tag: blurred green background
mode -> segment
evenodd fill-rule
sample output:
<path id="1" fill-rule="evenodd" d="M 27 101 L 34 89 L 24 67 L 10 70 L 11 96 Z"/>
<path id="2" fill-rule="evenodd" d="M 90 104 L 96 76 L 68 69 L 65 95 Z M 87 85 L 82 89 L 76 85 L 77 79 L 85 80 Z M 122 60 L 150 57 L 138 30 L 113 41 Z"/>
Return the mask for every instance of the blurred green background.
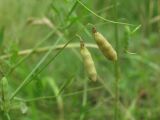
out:
<path id="1" fill-rule="evenodd" d="M 115 72 L 115 63 L 106 59 L 99 50 L 92 47 L 88 48 L 92 55 L 99 78 L 98 82 L 93 82 L 89 80 L 84 69 L 79 47 L 79 40 L 76 36 L 76 34 L 80 35 L 86 44 L 96 45 L 92 35 L 92 25 L 96 26 L 97 30 L 105 36 L 115 49 L 116 47 L 116 36 L 118 37 L 119 45 L 119 52 L 118 64 L 119 68 L 118 87 L 119 94 L 118 113 L 118 120 L 160 120 L 160 96 L 158 91 L 160 91 L 160 29 L 160 0 L 81 0 L 81 3 L 74 0 L 0 0 L 0 64 L 1 78 L 7 78 L 8 83 L 5 87 L 1 81 L 0 94 L 0 120 L 76 120 L 115 120 L 115 96 L 116 80 L 117 76 Z M 32 75 L 27 80 L 28 83 L 24 85 L 10 101 L 9 100 L 15 91 L 28 75 Z M 73 46 L 69 48 L 54 50 L 48 49 L 60 45 L 64 45 L 69 40 Z M 109 20 L 132 24 L 133 25 L 121 24 L 115 24 L 104 20 L 96 16 L 95 14 Z M 45 65 L 61 50 L 62 50 L 48 66 Z M 41 60 L 43 63 L 39 65 L 35 71 L 33 71 L 35 67 Z M 36 50 L 31 54 L 25 50 Z M 115 12 L 117 8 L 117 18 L 115 18 Z M 119 32 L 116 34 L 116 25 Z M 44 70 L 39 74 L 37 73 L 41 70 Z M 92 13 L 86 9 L 92 10 Z M 81 4 L 82 2 L 86 8 Z M 48 51 L 48 57 L 46 55 Z"/>

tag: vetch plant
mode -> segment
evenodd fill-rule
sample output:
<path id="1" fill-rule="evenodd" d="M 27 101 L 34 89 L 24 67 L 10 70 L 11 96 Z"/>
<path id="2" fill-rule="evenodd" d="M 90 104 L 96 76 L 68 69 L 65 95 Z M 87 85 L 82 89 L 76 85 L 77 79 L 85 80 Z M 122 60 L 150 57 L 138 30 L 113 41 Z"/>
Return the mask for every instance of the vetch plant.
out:
<path id="1" fill-rule="evenodd" d="M 129 38 L 140 26 L 138 26 L 133 30 L 128 31 L 126 39 L 122 42 L 118 34 L 124 32 L 118 29 L 119 25 L 123 26 L 134 27 L 135 25 L 122 22 L 118 22 L 119 18 L 117 14 L 117 0 L 114 0 L 114 4 L 108 7 L 113 8 L 115 13 L 108 12 L 106 17 L 101 17 L 105 15 L 107 7 L 106 5 L 104 9 L 101 2 L 96 2 L 101 4 L 98 8 L 103 8 L 103 9 L 92 11 L 88 6 L 92 7 L 93 2 L 91 3 L 79 0 L 75 0 L 71 8 L 71 5 L 66 6 L 66 2 L 61 6 L 62 2 L 54 1 L 49 9 L 46 16 L 39 19 L 33 17 L 29 19 L 25 25 L 26 29 L 20 33 L 20 39 L 26 39 L 31 40 L 35 39 L 39 40 L 33 48 L 17 51 L 16 56 L 17 61 L 10 67 L 8 71 L 4 68 L 6 72 L 5 76 L 0 81 L 0 88 L 1 92 L 0 101 L 0 115 L 4 116 L 3 120 L 7 119 L 10 120 L 9 113 L 12 119 L 16 118 L 17 116 L 14 111 L 15 107 L 21 110 L 22 114 L 27 114 L 27 116 L 20 117 L 19 119 L 30 119 L 27 117 L 32 117 L 32 119 L 53 119 L 53 117 L 59 115 L 59 120 L 77 119 L 79 115 L 80 120 L 89 119 L 103 119 L 115 117 L 115 120 L 121 120 L 121 112 L 123 114 L 122 119 L 132 119 L 132 111 L 130 112 L 128 103 L 127 107 L 124 101 L 127 99 L 121 93 L 121 86 L 119 88 L 119 82 L 122 86 L 123 82 L 120 75 L 124 75 L 127 81 L 129 75 L 125 74 L 124 71 L 120 71 L 121 66 L 125 67 L 121 63 L 121 59 L 123 56 L 121 50 L 124 41 L 124 49 L 128 54 Z M 92 32 L 87 29 L 86 22 L 92 23 L 96 26 L 102 26 L 102 24 L 111 23 L 115 26 L 107 26 L 115 29 L 111 34 L 115 33 L 114 36 L 115 45 L 113 45 L 95 28 L 93 28 Z M 102 54 L 98 54 L 95 60 L 99 60 L 98 56 L 103 55 L 109 60 L 114 61 L 110 64 L 106 64 L 106 62 L 100 61 L 101 63 L 97 65 L 100 76 L 97 73 L 94 61 L 88 48 L 93 48 L 102 52 Z M 79 35 L 80 42 L 71 43 L 75 36 L 74 35 L 83 31 L 82 36 L 91 37 L 93 32 L 93 36 L 97 44 L 90 43 L 90 39 L 84 42 Z M 6 52 L 0 58 L 5 64 L 10 63 L 10 58 L 12 58 L 12 52 Z M 7 80 L 6 78 L 10 79 L 15 86 L 18 85 L 14 91 L 14 85 L 10 91 L 12 92 L 10 96 L 7 91 Z M 85 77 L 77 76 L 77 72 L 82 73 L 81 69 L 76 68 L 84 64 L 84 71 L 87 73 Z M 75 64 L 71 64 L 76 57 L 70 57 L 71 53 L 71 49 L 78 59 L 78 60 L 75 60 Z M 87 77 L 94 81 L 98 82 L 95 84 L 88 84 Z M 48 33 L 43 40 L 39 36 L 39 35 L 46 32 Z M 54 61 L 62 51 L 64 51 L 64 56 L 62 55 L 57 61 Z M 34 34 L 26 34 L 26 32 L 31 29 Z M 30 83 L 35 80 L 30 87 L 23 89 Z M 54 106 L 57 99 L 58 112 Z M 74 96 L 70 99 L 74 101 L 73 102 L 68 99 L 63 98 L 66 97 Z M 41 76 L 45 76 L 50 79 L 42 79 Z M 41 116 L 37 116 L 37 113 L 45 113 Z M 79 64 L 79 59 L 82 59 L 83 64 Z M 86 12 L 82 11 L 82 14 L 80 7 L 87 11 Z M 115 19 L 112 20 L 107 18 L 112 18 L 112 13 Z M 28 116 L 31 110 L 32 110 L 32 116 Z M 95 111 L 98 107 L 100 114 Z M 33 59 L 30 55 L 36 54 Z M 72 74 L 74 75 L 70 78 L 66 78 Z M 102 20 L 102 22 L 96 21 L 96 19 Z M 115 72 L 111 67 L 115 66 Z M 77 78 L 83 80 L 77 82 Z M 79 106 L 79 102 L 82 102 L 82 106 Z M 81 87 L 83 81 L 84 88 Z M 99 82 L 103 86 L 98 86 Z M 125 100 L 121 101 L 120 97 L 121 97 Z M 46 30 L 44 25 L 48 26 Z M 54 116 L 53 110 L 56 111 Z M 115 76 L 115 80 L 111 79 Z M 45 83 L 49 81 L 49 85 Z M 49 100 L 45 104 L 45 100 Z M 76 49 L 80 50 L 77 53 Z M 102 92 L 97 90 L 102 89 Z M 47 109 L 52 106 L 52 109 Z M 73 110 L 77 111 L 75 114 Z M 53 61 L 56 63 L 51 64 Z M 103 10 L 105 12 L 99 12 Z M 41 29 L 40 25 L 43 25 Z M 11 34 L 5 34 L 8 36 Z M 71 84 L 74 84 L 72 88 Z M 27 66 L 29 62 L 29 67 Z M 29 89 L 33 87 L 34 89 Z M 110 80 L 110 83 L 107 81 Z M 36 31 L 40 29 L 40 31 Z M 105 70 L 109 69 L 109 71 Z"/>

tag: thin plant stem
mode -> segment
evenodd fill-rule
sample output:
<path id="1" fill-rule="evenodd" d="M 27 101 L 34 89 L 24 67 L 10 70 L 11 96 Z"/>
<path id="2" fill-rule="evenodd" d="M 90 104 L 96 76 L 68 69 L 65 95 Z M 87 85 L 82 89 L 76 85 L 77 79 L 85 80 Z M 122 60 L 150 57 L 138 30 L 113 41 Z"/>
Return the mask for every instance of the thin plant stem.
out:
<path id="1" fill-rule="evenodd" d="M 76 1 L 67 15 L 66 20 L 68 20 L 68 19 L 72 13 L 75 9 L 78 3 L 78 1 Z"/>
<path id="2" fill-rule="evenodd" d="M 115 5 L 111 5 L 109 6 L 108 6 L 97 11 L 96 14 L 100 13 L 105 12 L 115 7 L 113 6 Z M 92 15 L 86 15 L 84 16 L 82 17 L 84 18 L 86 18 Z M 121 5 L 119 4 L 118 2 L 117 6 Z"/>
<path id="3" fill-rule="evenodd" d="M 131 26 L 135 26 L 135 25 L 127 23 L 114 21 L 104 18 L 101 16 L 97 14 L 91 10 L 79 0 L 76 1 L 88 11 L 97 17 L 106 22 L 112 23 L 115 24 L 127 25 Z M 116 4 L 116 6 L 117 6 L 117 5 Z"/>
<path id="4" fill-rule="evenodd" d="M 57 51 L 57 54 L 50 59 L 43 67 L 39 69 L 40 66 L 46 59 L 50 54 L 52 50 L 52 49 L 49 50 L 41 60 L 30 73 L 19 86 L 11 96 L 10 99 L 11 101 L 17 93 L 26 85 L 32 81 L 35 77 L 36 76 L 39 74 L 52 62 L 63 50 L 71 41 L 72 40 L 74 39 L 72 39 L 66 43 L 61 50 L 60 49 L 58 53 Z M 53 49 L 56 45 L 55 43 L 53 46 Z M 57 42 L 59 41 L 58 39 Z"/>
<path id="5" fill-rule="evenodd" d="M 56 98 L 58 96 L 45 96 L 41 97 L 27 99 L 17 98 L 15 96 L 14 100 L 26 102 L 33 102 L 41 100 L 48 100 Z M 74 95 L 78 95 L 85 92 L 83 91 L 85 90 L 80 90 L 75 92 L 69 93 L 67 93 L 63 95 L 60 96 L 64 97 L 69 97 Z M 103 84 L 102 86 L 95 87 L 87 89 L 86 91 L 89 92 L 100 89 L 104 88 Z"/>
<path id="6" fill-rule="evenodd" d="M 70 79 L 66 80 L 62 85 L 59 90 L 57 96 L 61 94 L 64 90 L 66 88 L 71 85 L 74 80 L 74 74 Z"/>
<path id="7" fill-rule="evenodd" d="M 96 14 L 104 12 L 113 8 L 114 8 L 114 5 L 110 5 L 112 6 L 108 6 L 104 8 L 99 10 L 95 13 L 98 13 Z M 75 3 L 69 12 L 66 18 L 67 21 L 68 19 L 72 13 L 76 8 L 78 2 L 76 1 Z M 58 28 L 61 30 L 64 30 L 68 28 L 73 24 L 74 24 L 75 21 L 78 21 L 78 19 L 75 20 L 68 25 Z M 80 16 L 85 19 L 85 18 L 90 16 L 93 14 L 88 14 L 90 15 Z M 99 23 L 94 25 L 98 26 L 97 25 L 105 24 L 107 23 Z M 118 2 L 117 6 L 121 5 L 119 3 Z"/>
<path id="8" fill-rule="evenodd" d="M 63 48 L 64 44 L 60 44 L 62 45 L 56 45 L 55 47 L 51 46 L 41 47 L 39 48 L 33 49 L 35 48 L 32 49 L 28 49 L 20 51 L 16 54 L 19 56 L 28 56 L 29 54 L 29 56 L 33 54 L 37 54 L 46 52 L 52 48 L 53 51 L 59 50 Z M 70 44 L 65 48 L 71 49 L 69 48 L 79 48 L 79 43 L 72 43 Z M 0 60 L 8 59 L 13 55 L 11 54 L 5 54 L 1 56 L 0 55 Z M 90 48 L 94 48 L 97 49 L 98 48 L 96 44 L 88 43 L 86 43 L 86 46 Z M 34 53 L 33 51 L 32 53 L 33 50 L 34 49 Z"/>
<path id="9" fill-rule="evenodd" d="M 80 115 L 80 120 L 84 120 L 86 111 L 85 109 L 87 104 L 87 91 L 88 83 L 87 85 L 88 79 L 87 78 L 83 79 L 85 80 L 84 83 L 83 97 L 82 100 L 82 111 Z"/>
<path id="10" fill-rule="evenodd" d="M 115 31 L 115 40 L 116 48 L 118 59 L 115 63 L 115 109 L 114 113 L 115 111 L 114 115 L 114 119 L 117 120 L 119 119 L 119 86 L 118 88 L 119 82 L 119 78 L 120 80 L 119 75 L 119 46 L 118 31 L 118 24 L 116 24 L 114 25 Z M 116 0 L 114 0 L 114 3 L 115 7 L 114 12 L 115 20 L 117 20 L 117 11 Z"/>
<path id="11" fill-rule="evenodd" d="M 50 49 L 45 55 L 38 63 L 34 68 L 28 75 L 24 80 L 19 86 L 13 93 L 10 98 L 11 101 L 15 95 L 24 87 L 26 83 L 33 75 L 34 74 L 35 74 L 39 67 L 49 55 Z M 57 39 L 56 43 L 58 41 Z M 55 46 L 55 45 L 54 44 L 54 46 Z"/>
<path id="12" fill-rule="evenodd" d="M 50 38 L 51 36 L 54 32 L 55 31 L 52 31 L 43 39 L 32 49 L 28 55 L 21 59 L 13 66 L 12 66 L 10 70 L 7 74 L 7 77 L 16 67 L 17 69 L 18 64 L 19 65 L 30 57 L 31 54 L 35 52 L 35 51 L 41 44 L 47 40 L 48 40 L 49 36 Z"/>
<path id="13" fill-rule="evenodd" d="M 48 78 L 47 80 L 52 89 L 52 90 L 57 97 L 56 96 L 57 105 L 59 113 L 59 120 L 64 120 L 64 104 L 63 99 L 61 95 L 58 95 L 58 94 L 60 90 L 54 78 Z"/>

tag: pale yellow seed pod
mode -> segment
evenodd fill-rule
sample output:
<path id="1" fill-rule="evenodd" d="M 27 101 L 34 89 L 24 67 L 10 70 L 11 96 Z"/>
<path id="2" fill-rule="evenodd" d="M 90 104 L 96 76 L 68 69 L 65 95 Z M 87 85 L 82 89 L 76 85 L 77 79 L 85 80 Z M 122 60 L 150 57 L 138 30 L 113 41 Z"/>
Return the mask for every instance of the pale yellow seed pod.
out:
<path id="1" fill-rule="evenodd" d="M 109 60 L 116 61 L 117 59 L 117 53 L 116 52 L 112 46 L 107 40 L 101 33 L 97 32 L 95 28 L 93 28 L 93 35 L 96 42 L 99 48 L 105 57 L 109 59 Z"/>
<path id="2" fill-rule="evenodd" d="M 97 79 L 97 74 L 96 69 L 94 63 L 94 62 L 90 53 L 86 47 L 85 46 L 83 42 L 84 41 L 81 41 L 80 46 L 80 52 L 83 59 L 85 69 L 86 69 L 88 75 L 91 80 L 96 81 Z"/>

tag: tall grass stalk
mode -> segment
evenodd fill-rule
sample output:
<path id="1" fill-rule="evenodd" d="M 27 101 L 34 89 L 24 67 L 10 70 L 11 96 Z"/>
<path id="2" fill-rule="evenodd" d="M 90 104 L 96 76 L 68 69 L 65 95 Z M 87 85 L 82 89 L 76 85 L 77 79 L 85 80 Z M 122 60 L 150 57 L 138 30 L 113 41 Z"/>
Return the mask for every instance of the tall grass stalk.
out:
<path id="1" fill-rule="evenodd" d="M 115 119 L 116 120 L 118 120 L 119 116 L 119 86 L 118 88 L 119 82 L 119 78 L 120 80 L 119 75 L 119 46 L 118 31 L 118 24 L 114 24 L 114 28 L 115 32 L 114 30 L 115 36 L 115 40 L 116 48 L 118 59 L 115 63 L 115 117 L 114 115 Z M 115 4 L 114 13 L 114 17 L 116 21 L 117 19 L 117 8 L 116 4 L 117 0 L 114 0 L 114 6 Z"/>
<path id="2" fill-rule="evenodd" d="M 10 75 L 10 72 L 11 74 L 14 69 L 15 69 L 22 63 L 29 58 L 32 54 L 33 53 L 34 53 L 37 48 L 52 36 L 50 35 L 53 35 L 54 31 L 55 30 L 51 31 L 50 34 L 49 32 L 47 36 L 38 43 L 36 45 L 30 52 L 30 53 L 26 55 L 26 56 L 21 59 L 13 66 L 11 68 L 7 74 L 7 76 Z"/>
<path id="3" fill-rule="evenodd" d="M 87 99 L 87 93 L 88 83 L 87 85 L 88 79 L 86 77 L 84 80 L 84 88 L 83 92 L 82 105 L 82 111 L 80 115 L 80 120 L 84 120 L 85 118 L 86 111 Z"/>
<path id="4" fill-rule="evenodd" d="M 47 78 L 47 81 L 50 86 L 52 89 L 52 90 L 57 97 L 56 96 L 57 105 L 59 113 L 59 120 L 64 120 L 64 105 L 62 96 L 59 94 L 60 89 L 59 88 L 54 78 L 49 78 L 51 77 Z"/>
<path id="5" fill-rule="evenodd" d="M 17 93 L 25 86 L 32 81 L 35 77 L 36 76 L 40 74 L 54 59 L 61 53 L 64 49 L 73 39 L 72 39 L 70 40 L 64 45 L 62 49 L 57 52 L 57 54 L 56 54 L 48 61 L 47 62 L 47 63 L 43 65 L 41 64 L 45 63 L 44 62 L 48 57 L 52 51 L 52 50 L 56 45 L 55 43 L 53 46 L 44 56 L 38 63 L 35 67 L 28 75 L 24 80 L 15 91 L 15 93 L 14 91 L 10 98 L 11 101 Z M 57 41 L 57 43 L 58 43 L 61 38 L 60 37 Z M 40 66 L 42 65 L 42 67 Z"/>
<path id="6" fill-rule="evenodd" d="M 57 97 L 57 95 L 53 95 L 55 96 L 45 96 L 33 98 L 28 99 L 18 98 L 20 97 L 16 97 L 13 99 L 17 101 L 28 102 L 33 102 L 43 100 L 48 100 L 53 99 Z M 83 90 L 79 90 L 77 91 L 64 94 L 60 95 L 63 97 L 70 97 L 76 95 L 83 94 L 84 92 L 84 88 Z M 104 87 L 104 85 L 101 85 L 101 86 L 89 88 L 85 91 L 88 92 L 92 92 L 97 90 L 105 88 Z"/>

